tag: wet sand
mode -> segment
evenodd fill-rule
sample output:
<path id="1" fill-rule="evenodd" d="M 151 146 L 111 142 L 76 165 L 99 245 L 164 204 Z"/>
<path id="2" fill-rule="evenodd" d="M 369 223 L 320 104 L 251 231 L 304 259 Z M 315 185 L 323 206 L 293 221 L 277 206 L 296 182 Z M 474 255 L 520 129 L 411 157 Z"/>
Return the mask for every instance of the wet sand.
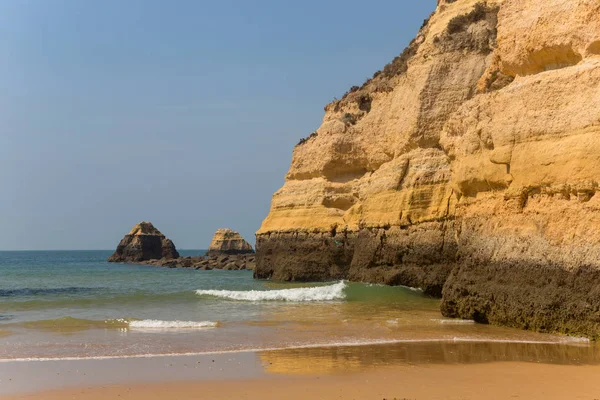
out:
<path id="1" fill-rule="evenodd" d="M 39 400 L 78 399 L 90 400 L 119 398 L 132 400 L 185 399 L 404 399 L 600 399 L 600 353 L 597 346 L 573 346 L 515 343 L 418 343 L 414 344 L 349 347 L 297 349 L 272 351 L 138 358 L 124 358 L 52 361 L 18 361 L 0 362 L 0 398 L 8 400 L 25 399 Z"/>

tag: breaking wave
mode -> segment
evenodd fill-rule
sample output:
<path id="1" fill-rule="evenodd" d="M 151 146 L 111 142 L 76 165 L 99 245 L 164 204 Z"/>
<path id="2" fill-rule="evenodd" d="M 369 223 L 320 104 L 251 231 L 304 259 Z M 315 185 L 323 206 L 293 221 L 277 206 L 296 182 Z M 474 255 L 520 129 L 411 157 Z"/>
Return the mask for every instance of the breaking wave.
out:
<path id="1" fill-rule="evenodd" d="M 464 325 L 475 324 L 475 320 L 459 319 L 433 319 L 430 321 L 436 322 L 441 324 L 452 325 Z"/>
<path id="2" fill-rule="evenodd" d="M 197 290 L 195 294 L 203 296 L 210 296 L 240 301 L 281 301 L 300 302 L 323 301 L 341 300 L 346 297 L 344 291 L 347 287 L 346 282 L 342 281 L 338 283 L 326 286 L 287 289 L 263 291 L 254 290 L 244 291 L 218 290 Z"/>
<path id="3" fill-rule="evenodd" d="M 209 321 L 185 321 L 145 320 L 131 319 L 127 318 L 102 320 L 81 319 L 68 316 L 56 319 L 31 321 L 14 324 L 12 325 L 33 329 L 51 331 L 68 331 L 73 332 L 91 329 L 190 329 L 211 328 L 219 326 L 217 322 Z"/>
<path id="4" fill-rule="evenodd" d="M 203 321 L 199 322 L 191 321 L 174 321 L 152 320 L 134 320 L 129 322 L 129 328 L 157 329 L 167 329 L 171 328 L 182 329 L 192 329 L 209 328 L 213 328 L 218 326 L 218 322 L 208 321 Z"/>

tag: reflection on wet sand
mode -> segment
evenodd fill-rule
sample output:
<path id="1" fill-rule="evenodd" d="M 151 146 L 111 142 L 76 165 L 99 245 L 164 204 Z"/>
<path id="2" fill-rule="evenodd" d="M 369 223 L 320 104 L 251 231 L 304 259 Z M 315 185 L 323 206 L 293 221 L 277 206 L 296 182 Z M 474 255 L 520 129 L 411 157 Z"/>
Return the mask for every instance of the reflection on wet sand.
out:
<path id="1" fill-rule="evenodd" d="M 0 330 L 0 337 L 3 337 L 8 336 L 13 334 L 13 332 L 6 330 Z"/>
<path id="2" fill-rule="evenodd" d="M 260 357 L 267 372 L 278 374 L 291 374 L 295 375 L 344 373 L 364 370 L 370 368 L 409 364 L 466 364 L 500 362 L 525 362 L 567 365 L 587 365 L 600 364 L 600 346 L 593 344 L 587 345 L 573 345 L 526 343 L 496 343 L 492 342 L 475 343 L 429 342 L 427 343 L 404 343 L 389 345 L 375 345 L 351 347 L 334 347 L 291 349 L 261 352 Z"/>

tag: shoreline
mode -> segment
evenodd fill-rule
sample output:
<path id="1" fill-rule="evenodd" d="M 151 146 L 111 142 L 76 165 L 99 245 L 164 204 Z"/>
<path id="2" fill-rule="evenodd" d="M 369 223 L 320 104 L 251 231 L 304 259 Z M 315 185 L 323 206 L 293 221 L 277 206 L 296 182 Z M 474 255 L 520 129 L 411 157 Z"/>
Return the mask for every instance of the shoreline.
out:
<path id="1" fill-rule="evenodd" d="M 361 348 L 373 346 L 386 346 L 420 344 L 504 344 L 527 345 L 562 346 L 582 347 L 593 346 L 596 344 L 584 337 L 562 336 L 552 335 L 562 340 L 556 341 L 503 339 L 491 339 L 461 338 L 456 337 L 451 339 L 386 339 L 366 341 L 319 343 L 291 346 L 256 348 L 244 348 L 240 349 L 174 353 L 133 354 L 126 355 L 85 356 L 47 357 L 9 358 L 0 358 L 0 364 L 4 363 L 49 362 L 72 361 L 136 359 L 179 357 L 210 356 L 226 355 L 248 353 L 264 353 L 294 350 L 304 350 L 328 348 Z"/>

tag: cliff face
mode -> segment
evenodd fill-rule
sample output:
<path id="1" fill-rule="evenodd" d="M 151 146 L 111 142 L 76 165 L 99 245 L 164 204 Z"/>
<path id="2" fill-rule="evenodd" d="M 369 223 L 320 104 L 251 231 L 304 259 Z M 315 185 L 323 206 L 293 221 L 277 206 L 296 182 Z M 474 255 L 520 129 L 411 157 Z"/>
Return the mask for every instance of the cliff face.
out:
<path id="1" fill-rule="evenodd" d="M 427 293 L 443 296 L 442 311 L 446 315 L 529 328 L 596 335 L 600 327 L 600 269 L 599 198 L 595 196 L 600 165 L 600 4 L 597 0 L 443 0 L 404 53 L 359 88 L 354 86 L 342 99 L 327 106 L 322 126 L 295 148 L 285 185 L 274 195 L 271 210 L 257 234 L 257 277 L 290 280 L 345 278 L 362 281 L 422 287 Z"/>
<path id="2" fill-rule="evenodd" d="M 239 233 L 230 229 L 218 229 L 215 233 L 209 247 L 207 255 L 211 256 L 245 254 L 252 254 L 254 251 L 251 245 L 243 239 Z"/>
<path id="3" fill-rule="evenodd" d="M 142 222 L 135 225 L 132 229 L 119 243 L 116 250 L 107 261 L 112 262 L 137 262 L 158 259 L 174 259 L 180 257 L 172 241 L 168 239 L 157 229 L 149 222 Z"/>
<path id="4" fill-rule="evenodd" d="M 456 248 L 453 217 L 457 199 L 452 185 L 450 159 L 440 144 L 440 135 L 447 120 L 467 101 L 476 95 L 478 82 L 491 63 L 497 35 L 497 7 L 492 4 L 476 6 L 474 1 L 463 0 L 450 4 L 441 4 L 405 51 L 360 88 L 355 87 L 340 100 L 328 105 L 322 126 L 294 149 L 293 160 L 284 186 L 274 195 L 270 212 L 257 234 L 257 277 L 278 279 L 303 280 L 339 278 L 423 287 L 428 292 L 439 295 L 455 260 Z M 453 29 L 447 27 L 456 16 L 465 16 L 454 21 Z"/>
<path id="5" fill-rule="evenodd" d="M 582 0 L 504 1 L 500 8 L 495 68 L 517 79 L 501 90 L 479 95 L 463 104 L 444 126 L 441 142 L 451 161 L 453 185 L 461 197 L 456 210 L 458 254 L 460 262 L 445 284 L 441 311 L 450 316 L 473 317 L 482 321 L 534 329 L 581 333 L 596 337 L 600 335 L 600 270 L 599 214 L 600 198 L 596 194 L 600 169 L 600 54 L 600 2 Z"/>

